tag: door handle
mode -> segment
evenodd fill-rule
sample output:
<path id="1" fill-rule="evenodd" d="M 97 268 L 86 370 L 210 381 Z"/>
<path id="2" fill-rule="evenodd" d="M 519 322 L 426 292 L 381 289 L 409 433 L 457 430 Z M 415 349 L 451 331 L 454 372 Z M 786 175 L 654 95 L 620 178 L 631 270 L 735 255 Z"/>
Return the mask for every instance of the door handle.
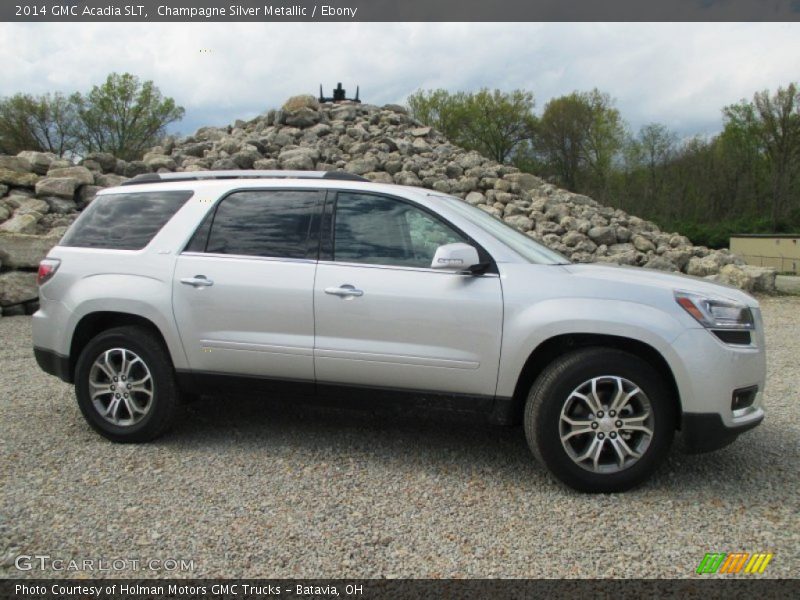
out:
<path id="1" fill-rule="evenodd" d="M 352 285 L 348 284 L 344 284 L 339 287 L 330 287 L 323 289 L 326 294 L 338 296 L 343 298 L 352 297 L 359 297 L 364 295 L 363 290 L 357 289 Z"/>
<path id="2" fill-rule="evenodd" d="M 213 280 L 208 279 L 203 275 L 196 275 L 195 277 L 183 278 L 180 280 L 182 284 L 190 285 L 196 288 L 205 287 L 209 287 L 213 285 Z"/>

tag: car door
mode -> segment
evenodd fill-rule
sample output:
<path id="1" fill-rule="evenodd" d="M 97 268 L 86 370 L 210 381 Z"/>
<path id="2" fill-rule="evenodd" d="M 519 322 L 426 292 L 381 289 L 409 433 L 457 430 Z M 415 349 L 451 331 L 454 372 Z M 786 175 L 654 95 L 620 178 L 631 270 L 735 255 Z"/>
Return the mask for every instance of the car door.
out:
<path id="1" fill-rule="evenodd" d="M 482 396 L 495 395 L 502 329 L 502 295 L 499 277 L 495 273 L 473 276 L 429 268 L 437 246 L 455 242 L 475 243 L 435 215 L 410 201 L 387 196 L 340 191 L 326 209 L 321 254 L 315 284 L 315 369 L 319 392 L 336 391 L 339 385 L 349 385 Z"/>
<path id="2" fill-rule="evenodd" d="M 200 226 L 184 252 L 178 257 L 173 284 L 173 304 L 174 314 L 192 373 L 205 382 L 215 382 L 222 376 L 244 376 L 264 384 L 292 381 L 308 382 L 311 389 L 314 381 L 313 347 L 314 334 L 313 287 L 318 247 L 317 225 L 325 193 L 315 190 L 250 190 L 234 192 L 223 198 Z"/>

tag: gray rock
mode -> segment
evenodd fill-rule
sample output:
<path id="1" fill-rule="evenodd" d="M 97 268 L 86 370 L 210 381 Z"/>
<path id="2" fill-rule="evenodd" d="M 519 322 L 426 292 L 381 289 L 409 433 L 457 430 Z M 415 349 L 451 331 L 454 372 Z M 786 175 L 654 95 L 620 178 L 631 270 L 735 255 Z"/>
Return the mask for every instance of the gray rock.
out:
<path id="1" fill-rule="evenodd" d="M 72 199 L 79 184 L 78 180 L 72 177 L 47 177 L 38 181 L 35 186 L 36 194 L 41 197 L 48 196 L 57 196 Z"/>
<path id="2" fill-rule="evenodd" d="M 260 160 L 262 158 L 260 153 L 253 148 L 245 148 L 234 154 L 231 158 L 239 169 L 252 169 L 255 161 Z"/>
<path id="3" fill-rule="evenodd" d="M 544 183 L 541 179 L 533 175 L 526 173 L 514 173 L 503 176 L 505 179 L 519 186 L 520 191 L 530 191 L 538 188 Z"/>
<path id="4" fill-rule="evenodd" d="M 32 213 L 37 213 L 41 215 L 48 213 L 50 209 L 48 203 L 43 200 L 34 198 L 26 198 L 20 202 L 18 207 L 13 214 L 18 215 Z"/>
<path id="5" fill-rule="evenodd" d="M 82 209 L 93 201 L 97 193 L 103 189 L 101 186 L 82 186 L 78 193 L 76 203 L 79 209 Z"/>
<path id="6" fill-rule="evenodd" d="M 469 204 L 474 206 L 484 204 L 486 203 L 486 197 L 482 193 L 478 192 L 469 192 L 464 200 Z"/>
<path id="7" fill-rule="evenodd" d="M 718 254 L 714 253 L 703 257 L 692 257 L 688 262 L 686 269 L 687 274 L 699 277 L 704 277 L 717 274 L 722 266 L 722 263 Z"/>
<path id="8" fill-rule="evenodd" d="M 364 177 L 375 183 L 390 184 L 394 183 L 393 177 L 389 174 L 385 172 L 370 172 L 365 174 L 364 173 Z"/>
<path id="9" fill-rule="evenodd" d="M 9 306 L 36 299 L 38 296 L 38 289 L 36 281 L 37 273 L 16 271 L 0 274 L 0 306 Z"/>
<path id="10" fill-rule="evenodd" d="M 156 171 L 162 168 L 166 169 L 173 172 L 177 167 L 176 163 L 172 157 L 163 154 L 149 153 L 143 157 L 143 161 L 148 169 Z"/>
<path id="11" fill-rule="evenodd" d="M 631 242 L 638 251 L 643 252 L 650 252 L 655 251 L 656 248 L 652 241 L 641 235 L 637 234 L 631 238 Z"/>
<path id="12" fill-rule="evenodd" d="M 181 153 L 187 156 L 200 157 L 204 157 L 206 152 L 213 148 L 213 143 L 207 141 L 205 142 L 194 142 L 181 147 Z"/>
<path id="13" fill-rule="evenodd" d="M 303 107 L 291 112 L 285 112 L 284 117 L 284 121 L 287 125 L 300 128 L 307 128 L 311 127 L 319 122 L 321 118 L 321 114 L 317 111 L 307 107 Z"/>
<path id="14" fill-rule="evenodd" d="M 23 173 L 32 172 L 32 166 L 27 159 L 18 155 L 16 156 L 0 155 L 0 168 L 6 169 L 17 172 Z"/>
<path id="15" fill-rule="evenodd" d="M 32 212 L 22 214 L 16 214 L 0 225 L 0 232 L 15 233 L 34 233 L 36 230 L 36 225 L 42 216 L 40 213 Z"/>
<path id="16" fill-rule="evenodd" d="M 297 148 L 295 149 L 283 150 L 278 157 L 281 167 L 288 170 L 313 170 L 315 164 L 319 157 L 319 152 L 310 148 Z"/>
<path id="17" fill-rule="evenodd" d="M 671 261 L 663 256 L 654 256 L 643 266 L 646 268 L 655 269 L 665 271 L 675 271 L 679 270 L 676 264 Z"/>
<path id="18" fill-rule="evenodd" d="M 75 212 L 77 209 L 77 205 L 74 200 L 55 196 L 46 196 L 42 198 L 47 204 L 49 208 L 49 212 L 60 214 L 69 214 Z"/>
<path id="19" fill-rule="evenodd" d="M 622 243 L 626 243 L 631 241 L 632 236 L 632 232 L 628 228 L 620 226 L 616 228 L 616 237 L 618 242 Z"/>
<path id="20" fill-rule="evenodd" d="M 18 171 L 10 169 L 4 167 L 0 167 L 0 184 L 4 184 L 9 186 L 16 187 L 33 188 L 39 179 L 39 176 L 34 173 Z"/>
<path id="21" fill-rule="evenodd" d="M 575 247 L 580 243 L 589 240 L 586 236 L 577 231 L 573 230 L 566 232 L 562 238 L 563 244 L 569 247 Z"/>
<path id="22" fill-rule="evenodd" d="M 272 158 L 268 159 L 262 158 L 263 159 L 256 160 L 253 164 L 253 169 L 260 170 L 275 170 L 279 168 L 279 164 L 277 160 Z"/>
<path id="23" fill-rule="evenodd" d="M 96 184 L 101 187 L 115 187 L 120 185 L 124 182 L 128 180 L 128 178 L 123 176 L 117 175 L 113 173 L 107 173 L 105 174 L 99 174 L 95 176 Z"/>
<path id="24" fill-rule="evenodd" d="M 16 156 L 27 161 L 30 166 L 30 170 L 39 175 L 45 175 L 49 169 L 53 161 L 56 160 L 56 156 L 51 153 L 32 151 L 22 151 Z"/>
<path id="25" fill-rule="evenodd" d="M 410 186 L 421 186 L 422 183 L 418 176 L 412 171 L 400 171 L 394 175 L 393 179 L 396 184 Z"/>
<path id="26" fill-rule="evenodd" d="M 153 171 L 144 161 L 130 161 L 125 165 L 123 175 L 130 178 L 143 174 L 148 173 Z"/>
<path id="27" fill-rule="evenodd" d="M 5 267 L 15 269 L 32 269 L 38 267 L 39 262 L 44 258 L 53 246 L 57 245 L 62 232 L 52 232 L 46 235 L 31 235 L 19 233 L 6 233 L 0 234 L 0 259 Z"/>
<path id="28" fill-rule="evenodd" d="M 617 238 L 614 228 L 607 226 L 595 226 L 588 230 L 588 237 L 595 243 L 599 245 L 603 244 L 611 246 L 616 244 Z"/>
<path id="29" fill-rule="evenodd" d="M 503 220 L 508 224 L 523 232 L 532 229 L 534 225 L 534 222 L 526 216 L 522 215 L 506 217 Z"/>
<path id="30" fill-rule="evenodd" d="M 351 161 L 346 164 L 345 171 L 347 171 L 357 175 L 363 175 L 367 173 L 375 171 L 377 166 L 377 161 L 372 157 L 363 157 Z"/>
<path id="31" fill-rule="evenodd" d="M 47 178 L 71 178 L 76 180 L 78 185 L 90 185 L 94 184 L 94 176 L 90 170 L 82 166 L 72 166 L 74 167 L 56 168 L 51 167 L 47 174 Z"/>
<path id="32" fill-rule="evenodd" d="M 719 272 L 718 281 L 724 283 L 740 288 L 746 291 L 775 292 L 776 288 L 776 278 L 777 272 L 775 268 L 746 265 L 739 265 L 731 263 L 722 267 Z"/>
<path id="33" fill-rule="evenodd" d="M 115 172 L 117 165 L 117 158 L 111 154 L 106 152 L 89 152 L 85 157 L 84 161 L 89 160 L 93 161 L 100 165 L 102 172 L 107 173 Z"/>

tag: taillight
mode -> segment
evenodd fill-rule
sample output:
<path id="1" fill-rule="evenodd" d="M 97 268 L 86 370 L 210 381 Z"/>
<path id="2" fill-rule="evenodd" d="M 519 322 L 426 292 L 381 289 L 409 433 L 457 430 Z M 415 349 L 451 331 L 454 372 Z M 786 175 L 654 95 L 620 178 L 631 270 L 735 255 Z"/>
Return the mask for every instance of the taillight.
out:
<path id="1" fill-rule="evenodd" d="M 61 261 L 59 259 L 45 258 L 39 263 L 37 279 L 37 284 L 40 286 L 52 278 L 58 269 Z"/>

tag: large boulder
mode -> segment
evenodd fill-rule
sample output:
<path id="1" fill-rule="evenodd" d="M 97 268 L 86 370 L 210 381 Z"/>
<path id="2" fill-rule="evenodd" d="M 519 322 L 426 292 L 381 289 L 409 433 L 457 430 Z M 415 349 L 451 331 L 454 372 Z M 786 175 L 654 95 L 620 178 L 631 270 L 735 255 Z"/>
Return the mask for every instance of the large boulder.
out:
<path id="1" fill-rule="evenodd" d="M 34 173 L 14 170 L 0 166 L 0 184 L 5 184 L 14 187 L 33 188 L 39 180 L 39 176 Z"/>
<path id="2" fill-rule="evenodd" d="M 24 173 L 32 171 L 31 163 L 26 158 L 18 156 L 14 156 L 0 155 L 0 168 L 8 169 L 12 171 Z"/>
<path id="3" fill-rule="evenodd" d="M 144 156 L 143 161 L 147 168 L 153 171 L 157 171 L 160 169 L 165 169 L 173 172 L 177 167 L 174 159 L 168 155 L 157 153 L 149 153 Z M 130 176 L 126 170 L 126 176 Z"/>
<path id="4" fill-rule="evenodd" d="M 310 109 L 314 111 L 318 111 L 320 107 L 318 100 L 311 95 L 299 95 L 288 98 L 281 109 L 287 112 L 291 112 L 303 109 Z"/>
<path id="5" fill-rule="evenodd" d="M 39 175 L 45 175 L 50 168 L 51 164 L 58 158 L 53 154 L 51 153 L 32 151 L 22 151 L 16 156 L 27 161 L 30 166 L 30 170 Z"/>
<path id="6" fill-rule="evenodd" d="M 316 162 L 319 158 L 319 152 L 311 148 L 296 148 L 294 149 L 288 149 L 281 152 L 278 158 L 282 169 L 293 170 L 313 170 Z"/>
<path id="7" fill-rule="evenodd" d="M 38 221 L 42 218 L 42 214 L 35 212 L 29 212 L 22 214 L 14 214 L 11 218 L 0 224 L 0 233 L 35 233 Z"/>
<path id="8" fill-rule="evenodd" d="M 79 180 L 73 177 L 47 177 L 38 181 L 35 186 L 36 194 L 41 197 L 48 196 L 56 196 L 70 199 L 74 198 L 76 190 L 80 184 Z"/>
<path id="9" fill-rule="evenodd" d="M 48 178 L 72 178 L 77 182 L 76 185 L 90 185 L 94 184 L 94 176 L 90 170 L 82 166 L 71 166 L 73 167 L 57 168 L 52 168 L 48 170 L 47 175 Z"/>
<path id="10" fill-rule="evenodd" d="M 52 247 L 58 244 L 61 234 L 60 230 L 46 235 L 31 235 L 20 233 L 0 233 L 0 260 L 4 267 L 15 269 L 27 268 L 32 269 L 37 267 L 39 263 L 47 254 Z"/>
<path id="11" fill-rule="evenodd" d="M 35 272 L 14 271 L 0 274 L 0 306 L 4 307 L 34 300 L 38 297 L 37 276 Z"/>
<path id="12" fill-rule="evenodd" d="M 106 152 L 90 152 L 84 157 L 84 161 L 92 161 L 98 164 L 104 173 L 110 173 L 115 171 L 117 167 L 117 158 L 111 154 Z"/>
<path id="13" fill-rule="evenodd" d="M 612 245 L 617 243 L 617 238 L 616 233 L 613 227 L 605 226 L 594 226 L 588 232 L 588 236 L 596 245 Z"/>
<path id="14" fill-rule="evenodd" d="M 776 277 L 777 273 L 774 268 L 748 265 L 727 264 L 720 269 L 719 273 L 713 280 L 737 287 L 746 291 L 773 292 L 776 290 Z"/>

